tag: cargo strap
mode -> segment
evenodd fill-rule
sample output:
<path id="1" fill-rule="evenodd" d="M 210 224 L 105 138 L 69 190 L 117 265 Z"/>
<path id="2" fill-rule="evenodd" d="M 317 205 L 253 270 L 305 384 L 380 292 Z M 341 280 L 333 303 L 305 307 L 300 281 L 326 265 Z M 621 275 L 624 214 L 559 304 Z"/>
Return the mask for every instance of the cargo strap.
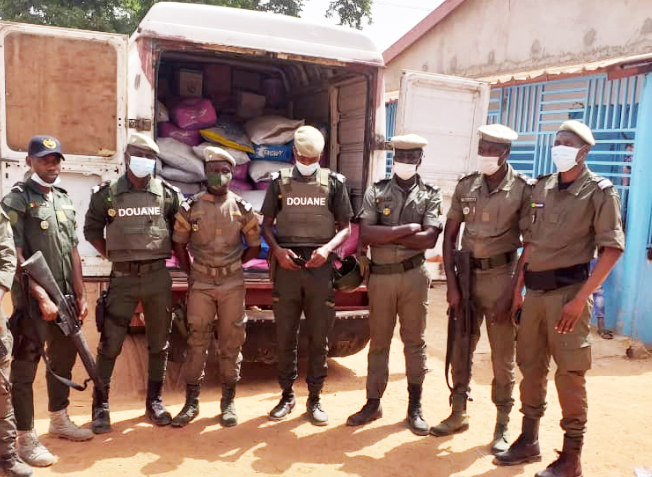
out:
<path id="1" fill-rule="evenodd" d="M 516 250 L 511 252 L 503 253 L 499 254 L 486 258 L 472 258 L 472 265 L 474 269 L 483 270 L 483 271 L 504 266 L 505 265 L 515 262 L 517 259 L 517 254 Z"/>
<path id="2" fill-rule="evenodd" d="M 582 263 L 570 267 L 540 271 L 532 271 L 526 270 L 524 275 L 525 285 L 527 289 L 548 292 L 567 286 L 583 282 L 587 280 L 589 276 L 590 267 L 590 263 Z"/>
<path id="3" fill-rule="evenodd" d="M 400 263 L 388 264 L 382 264 L 382 265 L 371 263 L 371 274 L 398 274 L 403 273 L 420 266 L 425 262 L 425 254 L 418 254 Z"/>
<path id="4" fill-rule="evenodd" d="M 218 278 L 222 278 L 228 276 L 233 273 L 243 268 L 241 261 L 238 261 L 226 266 L 222 267 L 211 267 L 194 261 L 192 264 L 192 269 L 200 273 L 211 277 Z"/>
<path id="5" fill-rule="evenodd" d="M 165 260 L 158 259 L 154 260 L 131 262 L 114 262 L 112 266 L 112 274 L 117 277 L 134 276 L 140 276 L 148 274 L 166 267 L 165 266 Z"/>

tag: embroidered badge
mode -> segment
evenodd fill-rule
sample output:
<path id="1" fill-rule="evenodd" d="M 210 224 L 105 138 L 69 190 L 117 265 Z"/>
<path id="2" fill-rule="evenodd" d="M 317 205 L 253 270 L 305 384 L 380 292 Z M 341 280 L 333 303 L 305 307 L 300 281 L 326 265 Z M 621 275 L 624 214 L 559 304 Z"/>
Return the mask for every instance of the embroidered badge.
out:
<path id="1" fill-rule="evenodd" d="M 44 139 L 42 143 L 47 149 L 56 149 L 57 145 L 55 140 L 51 138 L 46 138 L 48 139 Z"/>
<path id="2" fill-rule="evenodd" d="M 112 208 L 110 208 L 109 210 L 108 208 L 107 214 L 111 217 L 115 217 L 116 215 L 116 210 Z"/>

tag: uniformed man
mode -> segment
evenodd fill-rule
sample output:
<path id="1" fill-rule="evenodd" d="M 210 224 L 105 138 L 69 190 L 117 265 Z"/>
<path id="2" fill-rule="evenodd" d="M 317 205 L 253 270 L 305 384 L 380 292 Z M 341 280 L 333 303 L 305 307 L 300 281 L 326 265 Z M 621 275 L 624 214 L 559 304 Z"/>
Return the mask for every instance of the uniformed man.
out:
<path id="1" fill-rule="evenodd" d="M 300 318 L 304 312 L 309 344 L 309 361 L 307 377 L 309 396 L 307 403 L 308 418 L 315 425 L 327 425 L 328 417 L 320 403 L 320 395 L 327 372 L 328 336 L 335 320 L 332 254 L 350 235 L 350 221 L 353 214 L 343 176 L 319 167 L 319 161 L 325 142 L 321 133 L 312 126 L 303 126 L 296 131 L 294 146 L 295 166 L 276 173 L 268 190 L 263 205 L 263 235 L 270 247 L 274 279 L 273 308 L 277 332 L 278 358 L 278 378 L 282 391 L 281 401 L 268 413 L 271 420 L 285 419 L 296 405 L 293 384 L 297 377 L 297 349 Z"/>
<path id="2" fill-rule="evenodd" d="M 388 383 L 388 366 L 390 346 L 398 314 L 405 355 L 409 397 L 407 420 L 409 428 L 417 435 L 428 435 L 429 428 L 422 414 L 421 402 L 422 386 L 427 368 L 425 334 L 430 277 L 425 265 L 425 251 L 434 247 L 442 227 L 440 216 L 442 199 L 440 190 L 423 182 L 417 171 L 422 161 L 427 140 L 414 134 L 395 136 L 391 141 L 394 147 L 393 178 L 379 181 L 369 188 L 365 195 L 361 220 L 361 240 L 371 246 L 371 272 L 368 283 L 371 337 L 368 360 L 367 401 L 360 411 L 350 416 L 346 423 L 351 426 L 362 425 L 382 417 L 381 399 Z"/>
<path id="3" fill-rule="evenodd" d="M 447 302 L 453 311 L 460 306 L 461 294 L 456 280 L 453 255 L 457 245 L 461 224 L 465 223 L 461 247 L 471 252 L 473 269 L 471 294 L 475 310 L 476 325 L 470 328 L 478 333 L 471 336 L 471 350 L 458 344 L 454 347 L 452 359 L 453 380 L 452 415 L 430 430 L 433 435 L 442 436 L 465 431 L 469 426 L 466 405 L 470 390 L 471 374 L 464 364 L 473 353 L 480 337 L 479 330 L 484 319 L 490 344 L 494 378 L 492 382 L 492 399 L 497 409 L 497 417 L 491 451 L 496 454 L 509 448 L 507 428 L 513 403 L 512 392 L 515 381 L 514 368 L 515 330 L 507 315 L 511 304 L 501 307 L 502 316 L 498 316 L 499 299 L 511 299 L 513 273 L 517 260 L 517 250 L 522 246 L 520 223 L 529 211 L 529 198 L 533 180 L 515 171 L 508 162 L 512 142 L 519 137 L 515 131 L 499 123 L 479 127 L 480 139 L 478 150 L 480 170 L 461 179 L 456 186 L 445 226 L 443 251 L 447 282 Z"/>
<path id="4" fill-rule="evenodd" d="M 182 200 L 178 190 L 153 176 L 156 156 L 160 149 L 151 138 L 139 133 L 131 133 L 125 156 L 126 171 L 124 175 L 94 188 L 85 220 L 84 235 L 100 254 L 112 262 L 112 268 L 106 308 L 106 319 L 102 326 L 97 362 L 99 375 L 108 389 L 117 357 L 121 351 L 133 314 L 139 301 L 143 306 L 148 348 L 148 376 L 146 406 L 146 415 L 157 426 L 170 425 L 171 417 L 161 398 L 167 362 L 172 302 L 171 277 L 165 265 L 165 259 L 171 256 L 171 237 L 174 217 Z M 95 389 L 93 400 L 93 433 L 105 433 L 111 431 L 108 401 Z"/>
<path id="5" fill-rule="evenodd" d="M 222 382 L 221 422 L 224 427 L 237 425 L 237 416 L 234 401 L 236 384 L 240 377 L 241 351 L 245 338 L 245 328 L 246 324 L 244 275 L 242 264 L 256 257 L 260 251 L 261 241 L 259 223 L 251 205 L 228 189 L 236 162 L 229 153 L 219 147 L 207 147 L 204 152 L 207 190 L 196 195 L 184 203 L 177 214 L 173 236 L 174 250 L 181 267 L 189 276 L 187 316 L 189 327 L 188 343 L 189 347 L 188 357 L 183 371 L 186 384 L 186 402 L 179 414 L 171 421 L 174 427 L 183 427 L 199 414 L 198 397 L 213 331 L 217 328 L 219 364 Z M 242 237 L 249 247 L 243 251 Z M 188 251 L 192 254 L 194 260 L 191 266 Z"/>
<path id="6" fill-rule="evenodd" d="M 8 477 L 30 477 L 33 473 L 32 468 L 18 457 L 15 447 L 16 439 L 16 425 L 11 396 L 11 386 L 9 378 L 13 340 L 5 317 L 0 307 L 0 339 L 1 343 L 0 350 L 0 468 Z M 16 268 L 16 254 L 11 226 L 8 217 L 2 208 L 0 208 L 0 304 L 6 292 L 11 289 Z"/>
<path id="7" fill-rule="evenodd" d="M 514 304 L 519 307 L 521 289 L 524 281 L 526 289 L 517 341 L 517 361 L 524 378 L 520 385 L 523 419 L 522 433 L 506 452 L 497 455 L 496 464 L 513 465 L 541 460 L 538 438 L 539 421 L 546 407 L 547 374 L 551 355 L 557 366 L 555 380 L 562 412 L 561 426 L 565 433 L 562 453 L 546 470 L 536 473 L 537 477 L 580 477 L 582 473 L 580 457 L 586 425 L 588 408 L 585 375 L 591 366 L 591 349 L 589 339 L 589 327 L 592 292 L 604 281 L 622 253 L 625 245 L 618 194 L 610 180 L 595 175 L 584 162 L 595 141 L 590 129 L 579 121 L 572 120 L 562 123 L 550 154 L 558 172 L 540 177 L 532 192 L 529 225 L 524 237 L 526 246 L 519 262 L 519 279 L 514 292 Z M 589 273 L 589 265 L 597 250 L 599 257 L 593 273 Z"/>
<path id="8" fill-rule="evenodd" d="M 60 183 L 61 162 L 64 158 L 59 141 L 51 136 L 35 136 L 30 139 L 26 161 L 32 172 L 25 182 L 18 182 L 2 200 L 2 205 L 11 222 L 19 265 L 37 251 L 42 252 L 61 291 L 65 294 L 74 295 L 82 321 L 88 313 L 80 257 L 77 249 L 76 218 L 73 203 L 65 190 L 56 185 Z M 77 354 L 77 350 L 71 338 L 64 335 L 54 321 L 58 315 L 58 308 L 42 287 L 31 281 L 28 290 L 23 290 L 17 276 L 12 287 L 12 299 L 18 321 L 14 357 L 11 368 L 12 397 L 18 432 L 17 444 L 19 457 L 32 466 L 42 467 L 51 465 L 55 458 L 40 442 L 33 428 L 34 415 L 33 386 L 43 344 L 41 340 L 45 342 L 45 355 L 53 372 L 70 380 Z M 47 371 L 46 376 L 48 391 L 50 418 L 49 434 L 76 441 L 90 440 L 94 435 L 87 429 L 81 429 L 71 422 L 67 413 L 70 389 Z"/>

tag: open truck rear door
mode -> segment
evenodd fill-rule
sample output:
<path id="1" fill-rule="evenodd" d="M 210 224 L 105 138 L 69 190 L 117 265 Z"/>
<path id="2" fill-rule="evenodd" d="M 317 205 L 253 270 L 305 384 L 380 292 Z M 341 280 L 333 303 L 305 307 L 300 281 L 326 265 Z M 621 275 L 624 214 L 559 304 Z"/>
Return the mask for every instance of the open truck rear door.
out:
<path id="1" fill-rule="evenodd" d="M 85 275 L 108 275 L 108 262 L 101 259 L 91 245 L 81 238 L 85 212 L 88 207 L 92 187 L 116 175 L 122 159 L 126 138 L 127 36 L 52 27 L 0 22 L 0 125 L 0 153 L 1 163 L 0 192 L 5 195 L 14 183 L 22 180 L 27 169 L 25 165 L 26 148 L 30 137 L 38 134 L 55 136 L 60 140 L 66 158 L 61 176 L 61 186 L 69 192 L 76 207 L 80 240 L 79 249 L 83 259 Z"/>

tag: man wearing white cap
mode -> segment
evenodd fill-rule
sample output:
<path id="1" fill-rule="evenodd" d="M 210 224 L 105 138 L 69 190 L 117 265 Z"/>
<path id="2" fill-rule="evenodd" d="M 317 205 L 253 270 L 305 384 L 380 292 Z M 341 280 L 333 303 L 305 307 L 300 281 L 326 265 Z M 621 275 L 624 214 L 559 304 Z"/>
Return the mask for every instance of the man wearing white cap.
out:
<path id="1" fill-rule="evenodd" d="M 296 405 L 293 384 L 297 377 L 297 350 L 299 326 L 302 311 L 305 315 L 305 327 L 309 340 L 307 381 L 309 393 L 307 408 L 308 417 L 313 424 L 321 426 L 328 424 L 328 416 L 321 406 L 320 395 L 327 374 L 328 336 L 335 319 L 332 254 L 350 235 L 350 221 L 353 215 L 344 176 L 319 167 L 319 161 L 325 142 L 323 135 L 315 127 L 303 126 L 296 130 L 294 144 L 295 166 L 291 169 L 283 169 L 274 175 L 263 204 L 263 236 L 270 246 L 274 287 L 274 300 L 273 307 L 277 332 L 278 360 L 278 378 L 282 391 L 281 401 L 269 414 L 270 421 L 285 419 Z"/>
<path id="2" fill-rule="evenodd" d="M 125 158 L 126 172 L 121 177 L 94 187 L 84 225 L 84 236 L 102 256 L 113 262 L 105 311 L 105 321 L 96 323 L 101 334 L 97 360 L 98 372 L 108 390 L 116 359 L 120 353 L 134 312 L 139 301 L 143 308 L 146 330 L 149 360 L 146 406 L 146 414 L 153 423 L 160 426 L 170 424 L 171 417 L 162 401 L 161 397 L 167 361 L 172 301 L 171 278 L 164 261 L 171 256 L 171 236 L 174 218 L 182 199 L 177 189 L 154 177 L 155 158 L 160 149 L 150 137 L 140 133 L 132 133 L 129 137 Z M 111 431 L 108 399 L 96 389 L 93 396 L 93 433 L 103 433 Z"/>
<path id="3" fill-rule="evenodd" d="M 462 178 L 456 186 L 445 226 L 443 251 L 447 282 L 447 300 L 451 310 L 460 310 L 461 291 L 457 281 L 454 255 L 456 251 L 461 224 L 465 224 L 461 248 L 471 253 L 472 281 L 471 298 L 475 312 L 472 320 L 470 342 L 457 342 L 457 336 L 449 336 L 449 342 L 454 344 L 451 358 L 453 385 L 451 398 L 452 412 L 449 417 L 430 430 L 432 435 L 443 436 L 468 430 L 467 401 L 470 395 L 471 367 L 472 357 L 480 337 L 480 325 L 485 321 L 490 344 L 494 378 L 492 384 L 492 399 L 497 409 L 497 418 L 491 450 L 494 455 L 509 448 L 507 427 L 513 403 L 512 393 L 515 381 L 515 330 L 508 315 L 511 304 L 512 278 L 517 259 L 517 250 L 522 246 L 520 222 L 529 210 L 531 187 L 535 181 L 515 171 L 508 162 L 512 141 L 517 140 L 518 134 L 507 126 L 492 124 L 479 127 L 480 140 L 478 150 L 480 170 Z"/>
<path id="4" fill-rule="evenodd" d="M 519 307 L 522 285 L 527 286 L 517 340 L 517 361 L 524 378 L 520 385 L 523 419 L 522 433 L 508 450 L 495 458 L 498 465 L 513 465 L 541 460 L 538 438 L 539 422 L 546 408 L 547 377 L 552 356 L 557 366 L 555 381 L 562 412 L 561 426 L 565 433 L 562 451 L 557 460 L 535 476 L 540 477 L 581 477 L 581 451 L 586 430 L 588 404 L 587 400 L 585 375 L 591 366 L 591 350 L 589 338 L 589 327 L 592 292 L 604 281 L 624 250 L 625 241 L 621 222 L 620 199 L 610 180 L 595 175 L 584 162 L 595 141 L 590 129 L 579 121 L 570 120 L 563 123 L 557 133 L 551 155 L 558 172 L 540 177 L 533 189 L 527 229 L 524 234 L 525 249 L 519 261 L 517 285 L 514 290 L 514 308 Z M 589 272 L 590 262 L 597 251 L 599 257 L 593 273 Z"/>
<path id="5" fill-rule="evenodd" d="M 222 383 L 221 415 L 220 419 L 223 426 L 230 427 L 237 425 L 237 417 L 234 400 L 242 359 L 241 349 L 246 337 L 245 290 L 242 264 L 257 256 L 260 250 L 261 240 L 259 223 L 251 205 L 229 190 L 236 161 L 228 152 L 218 147 L 207 147 L 204 152 L 207 189 L 184 202 L 176 216 L 173 237 L 173 247 L 181 268 L 188 274 L 188 291 L 187 317 L 189 326 L 188 343 L 189 349 L 184 368 L 184 377 L 186 384 L 186 402 L 179 414 L 172 421 L 173 427 L 183 427 L 199 414 L 199 395 L 213 330 L 217 328 L 219 365 Z M 243 251 L 242 237 L 249 247 Z M 189 251 L 194 260 L 190 263 Z"/>
<path id="6" fill-rule="evenodd" d="M 430 277 L 425 265 L 425 251 L 434 247 L 442 227 L 440 215 L 442 198 L 439 188 L 425 184 L 416 171 L 423 160 L 423 150 L 428 140 L 414 134 L 391 138 L 394 149 L 393 178 L 379 181 L 369 188 L 365 195 L 361 220 L 361 241 L 371 247 L 371 264 L 368 288 L 370 307 L 370 331 L 371 337 L 368 360 L 368 373 L 366 385 L 367 402 L 359 412 L 348 417 L 347 424 L 351 426 L 363 425 L 382 417 L 381 399 L 387 386 L 389 352 L 398 314 L 405 356 L 409 398 L 407 413 L 408 426 L 416 435 L 428 435 L 429 428 L 422 414 L 421 402 L 423 381 L 427 370 L 425 332 Z"/>

